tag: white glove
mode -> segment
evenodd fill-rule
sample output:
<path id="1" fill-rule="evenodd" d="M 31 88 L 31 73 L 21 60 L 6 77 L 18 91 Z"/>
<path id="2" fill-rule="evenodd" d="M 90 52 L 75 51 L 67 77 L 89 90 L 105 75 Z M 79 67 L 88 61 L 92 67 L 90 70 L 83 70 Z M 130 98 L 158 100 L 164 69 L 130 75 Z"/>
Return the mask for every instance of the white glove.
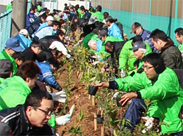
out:
<path id="1" fill-rule="evenodd" d="M 72 106 L 69 112 L 71 113 L 69 114 L 67 114 L 56 118 L 56 121 L 57 125 L 65 125 L 65 124 L 70 122 L 72 120 L 70 119 L 73 113 L 73 112 L 75 105 L 72 105 Z"/>
<path id="2" fill-rule="evenodd" d="M 117 95 L 120 93 L 118 92 L 117 92 L 113 95 L 111 100 L 112 100 L 117 97 Z"/>
<path id="3" fill-rule="evenodd" d="M 121 70 L 121 78 L 125 77 L 126 74 L 124 70 Z"/>
<path id="4" fill-rule="evenodd" d="M 143 117 L 141 118 L 147 120 L 145 124 L 146 128 L 145 127 L 142 131 L 143 135 L 145 133 L 152 128 L 154 123 L 153 124 L 154 118 L 152 117 Z"/>
<path id="5" fill-rule="evenodd" d="M 52 96 L 54 101 L 58 101 L 62 103 L 65 103 L 66 101 L 67 96 L 64 91 L 58 91 L 60 92 L 52 93 L 51 94 Z"/>

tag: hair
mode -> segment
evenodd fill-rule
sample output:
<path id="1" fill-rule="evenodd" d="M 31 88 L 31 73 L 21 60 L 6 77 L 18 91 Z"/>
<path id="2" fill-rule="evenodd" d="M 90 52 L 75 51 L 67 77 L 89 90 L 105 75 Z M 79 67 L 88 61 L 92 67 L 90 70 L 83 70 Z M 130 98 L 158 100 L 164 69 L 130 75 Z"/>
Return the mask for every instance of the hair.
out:
<path id="1" fill-rule="evenodd" d="M 38 73 L 42 72 L 40 70 L 40 69 L 34 61 L 25 61 L 19 68 L 16 74 L 14 75 L 22 77 L 25 81 L 27 77 L 28 79 L 28 77 L 32 79 L 36 77 Z"/>
<path id="2" fill-rule="evenodd" d="M 105 20 L 109 15 L 109 13 L 108 12 L 104 12 L 103 15 Z"/>
<path id="3" fill-rule="evenodd" d="M 157 29 L 156 29 L 150 34 L 150 38 L 151 38 L 155 41 L 157 41 L 159 39 L 165 42 L 167 42 L 169 38 L 168 37 L 165 33 L 164 31 Z"/>
<path id="4" fill-rule="evenodd" d="M 15 60 L 16 59 L 24 61 L 25 58 L 23 53 L 21 52 L 17 52 L 12 56 Z"/>
<path id="5" fill-rule="evenodd" d="M 52 96 L 46 91 L 39 90 L 35 90 L 33 91 L 27 96 L 24 106 L 26 110 L 28 106 L 36 107 L 40 107 L 41 105 L 42 100 L 45 99 L 49 100 L 53 100 Z"/>
<path id="6" fill-rule="evenodd" d="M 35 47 L 40 46 L 41 48 L 41 44 L 37 41 L 33 41 L 30 46 Z"/>
<path id="7" fill-rule="evenodd" d="M 37 60 L 38 62 L 42 62 L 46 60 L 47 58 L 46 59 L 46 55 L 42 50 L 37 56 Z"/>
<path id="8" fill-rule="evenodd" d="M 91 5 L 89 9 L 90 12 L 94 12 L 94 9 Z"/>
<path id="9" fill-rule="evenodd" d="M 40 1 L 39 0 L 38 5 L 42 6 L 42 2 Z"/>
<path id="10" fill-rule="evenodd" d="M 140 35 L 136 35 L 138 36 L 134 36 L 132 39 L 133 44 L 134 43 L 138 41 L 143 41 L 142 37 Z"/>
<path id="11" fill-rule="evenodd" d="M 81 9 L 80 10 L 84 11 L 85 13 L 86 10 L 84 6 L 79 8 Z"/>
<path id="12" fill-rule="evenodd" d="M 86 36 L 85 33 L 82 33 L 80 36 L 79 40 L 80 38 L 80 40 Z"/>
<path id="13" fill-rule="evenodd" d="M 59 61 L 58 63 L 57 59 L 53 58 L 49 58 L 47 61 L 50 63 L 48 64 L 52 64 L 57 70 L 59 67 Z"/>
<path id="14" fill-rule="evenodd" d="M 151 53 L 149 54 L 145 56 L 144 56 L 142 60 L 145 62 L 147 62 L 151 64 L 152 65 L 154 66 L 152 67 L 160 66 L 164 66 L 165 67 L 163 59 L 160 54 L 155 53 Z"/>
<path id="15" fill-rule="evenodd" d="M 58 25 L 60 29 L 61 25 L 60 22 L 57 21 L 53 21 L 52 26 L 57 25 Z"/>
<path id="16" fill-rule="evenodd" d="M 100 11 L 101 13 L 102 9 L 101 4 L 100 6 L 99 4 L 96 8 L 96 11 Z"/>
<path id="17" fill-rule="evenodd" d="M 43 14 L 39 16 L 39 17 L 44 19 L 45 21 L 47 17 L 45 12 L 44 14 L 43 12 Z"/>
<path id="18" fill-rule="evenodd" d="M 1 65 L 0 72 L 0 77 L 2 78 L 6 78 L 10 77 L 10 73 L 14 72 L 13 71 L 13 65 L 11 61 L 6 59 L 1 59 L 3 60 L 0 60 Z"/>
<path id="19" fill-rule="evenodd" d="M 113 43 L 109 41 L 107 42 L 106 42 L 105 46 L 107 46 L 109 48 L 113 47 Z"/>
<path id="20" fill-rule="evenodd" d="M 61 36 L 65 35 L 63 31 L 61 30 L 57 30 L 56 36 L 60 36 L 59 35 Z"/>
<path id="21" fill-rule="evenodd" d="M 178 33 L 176 34 L 180 37 L 182 34 L 183 36 L 183 28 L 178 28 L 173 32 Z"/>

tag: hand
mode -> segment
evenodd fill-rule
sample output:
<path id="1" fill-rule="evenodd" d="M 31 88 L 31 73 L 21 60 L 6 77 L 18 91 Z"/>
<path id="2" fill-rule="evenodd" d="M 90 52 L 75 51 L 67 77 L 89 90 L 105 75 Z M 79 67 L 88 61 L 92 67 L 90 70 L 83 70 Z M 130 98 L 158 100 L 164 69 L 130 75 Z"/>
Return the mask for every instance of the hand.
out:
<path id="1" fill-rule="evenodd" d="M 51 94 L 53 98 L 54 101 L 59 101 L 57 102 L 65 103 L 67 98 L 67 96 L 64 91 L 59 91 L 61 92 L 51 93 Z"/>
<path id="2" fill-rule="evenodd" d="M 133 98 L 136 98 L 137 96 L 138 95 L 134 92 L 129 92 L 131 93 L 127 93 L 121 96 L 121 100 L 118 102 L 123 104 L 120 104 L 123 106 L 129 101 Z"/>
<path id="3" fill-rule="evenodd" d="M 102 88 L 108 88 L 109 86 L 109 82 L 101 82 L 101 83 L 93 85 L 91 85 L 99 88 L 99 89 Z"/>

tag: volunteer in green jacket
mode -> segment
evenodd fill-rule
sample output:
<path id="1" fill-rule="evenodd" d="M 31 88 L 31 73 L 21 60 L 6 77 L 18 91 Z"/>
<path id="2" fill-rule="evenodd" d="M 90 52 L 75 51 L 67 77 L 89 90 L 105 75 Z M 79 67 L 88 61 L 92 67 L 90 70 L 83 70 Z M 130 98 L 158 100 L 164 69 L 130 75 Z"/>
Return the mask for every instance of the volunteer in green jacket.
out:
<path id="1" fill-rule="evenodd" d="M 0 86 L 0 110 L 15 107 L 20 104 L 24 104 L 26 98 L 31 91 L 31 90 L 34 86 L 37 79 L 37 74 L 40 73 L 40 70 L 36 63 L 32 61 L 26 61 L 20 66 L 15 76 L 8 78 L 3 81 Z"/>
<path id="2" fill-rule="evenodd" d="M 13 64 L 13 75 L 15 75 L 17 71 L 18 67 L 17 69 L 17 65 L 13 57 L 12 57 L 15 53 L 16 52 L 20 52 L 24 49 L 20 46 L 19 40 L 18 42 L 18 39 L 14 38 L 9 38 L 6 43 L 5 48 L 0 54 L 0 60 L 2 59 L 6 59 L 10 60 Z"/>
<path id="3" fill-rule="evenodd" d="M 160 121 L 164 122 L 161 126 L 161 133 L 164 134 L 172 134 L 173 136 L 181 134 L 181 132 L 183 129 L 182 125 L 181 120 L 179 117 L 179 113 L 183 104 L 183 91 L 179 83 L 177 76 L 173 70 L 169 68 L 164 66 L 163 60 L 159 54 L 154 53 L 150 53 L 143 58 L 144 63 L 143 68 L 144 68 L 144 72 L 140 74 L 136 73 L 133 77 L 129 76 L 125 78 L 120 78 L 113 81 L 106 82 L 102 82 L 94 86 L 101 87 L 107 87 L 113 89 L 125 90 L 127 93 L 122 96 L 121 97 L 120 104 L 121 102 L 123 107 L 126 103 L 132 99 L 132 103 L 130 105 L 132 104 L 134 99 L 144 99 L 148 98 L 151 100 L 155 100 L 156 102 L 154 103 L 149 107 L 147 115 L 151 116 L 149 117 L 154 117 L 159 118 Z M 135 112 L 132 113 L 134 114 L 129 114 L 134 117 Z M 134 112 L 135 108 L 131 110 Z M 153 110 L 154 114 L 152 112 Z"/>
<path id="4" fill-rule="evenodd" d="M 13 3 L 13 1 L 11 1 L 11 3 L 7 5 L 6 10 L 7 11 L 11 9 L 12 9 Z"/>
<path id="5" fill-rule="evenodd" d="M 133 72 L 136 72 L 136 67 L 135 69 L 134 63 L 136 60 L 135 56 L 132 50 L 128 50 L 133 47 L 133 44 L 137 41 L 142 41 L 141 35 L 140 37 L 139 35 L 134 37 L 133 36 L 132 40 L 126 42 L 123 47 L 120 53 L 119 58 L 119 68 L 121 71 L 121 75 L 123 75 L 122 77 L 129 75 Z M 146 48 L 148 52 L 149 53 L 153 52 L 152 51 L 151 47 L 146 43 L 144 42 L 146 46 Z"/>
<path id="6" fill-rule="evenodd" d="M 96 8 L 96 11 L 92 14 L 90 18 L 93 18 L 91 17 L 96 16 L 99 22 L 102 22 L 104 19 L 104 17 L 102 13 L 101 14 L 102 8 L 99 4 Z"/>

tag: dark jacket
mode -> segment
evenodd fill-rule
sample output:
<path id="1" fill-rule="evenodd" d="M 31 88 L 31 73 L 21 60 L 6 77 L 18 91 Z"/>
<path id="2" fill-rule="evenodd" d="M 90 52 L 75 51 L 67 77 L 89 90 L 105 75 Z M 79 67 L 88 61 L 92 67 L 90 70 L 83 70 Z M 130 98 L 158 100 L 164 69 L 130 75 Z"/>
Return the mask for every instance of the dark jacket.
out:
<path id="1" fill-rule="evenodd" d="M 56 41 L 60 41 L 61 43 L 61 40 L 57 37 L 59 36 L 47 36 L 39 40 L 40 43 L 42 47 L 42 49 L 48 50 L 48 49 L 52 42 Z"/>
<path id="2" fill-rule="evenodd" d="M 0 135 L 13 136 L 11 135 L 15 136 L 24 135 L 28 136 L 33 135 L 40 135 L 55 136 L 55 135 L 51 127 L 47 124 L 46 124 L 41 128 L 31 126 L 31 125 L 28 120 L 25 112 L 24 105 L 20 105 L 14 108 L 8 109 L 1 111 L 0 112 Z"/>
<path id="3" fill-rule="evenodd" d="M 161 50 L 161 55 L 164 61 L 166 67 L 168 67 L 172 69 L 182 69 L 182 59 L 181 54 L 179 50 L 175 45 L 174 47 L 174 44 L 172 40 L 170 40 L 170 42 L 169 40 Z"/>

